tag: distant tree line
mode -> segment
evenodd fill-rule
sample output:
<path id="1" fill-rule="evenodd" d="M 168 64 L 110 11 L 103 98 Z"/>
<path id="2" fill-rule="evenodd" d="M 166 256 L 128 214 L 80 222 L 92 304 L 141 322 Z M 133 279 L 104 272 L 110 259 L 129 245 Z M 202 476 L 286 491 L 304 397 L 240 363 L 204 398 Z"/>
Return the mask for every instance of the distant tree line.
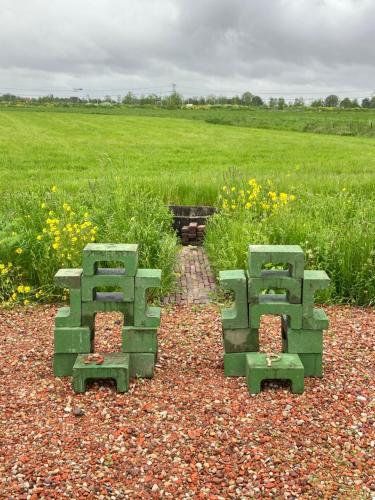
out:
<path id="1" fill-rule="evenodd" d="M 293 102 L 288 102 L 282 97 L 271 97 L 266 101 L 259 96 L 247 91 L 241 95 L 231 96 L 233 97 L 212 95 L 197 97 L 184 97 L 179 93 L 175 91 L 169 94 L 161 96 L 155 93 L 139 96 L 129 91 L 124 97 L 120 95 L 115 98 L 109 95 L 103 98 L 77 97 L 79 96 L 61 97 L 50 95 L 35 97 L 22 97 L 8 93 L 0 95 L 0 103 L 15 104 L 51 104 L 70 105 L 74 104 L 95 105 L 108 105 L 123 104 L 137 106 L 156 106 L 174 108 L 178 108 L 182 106 L 207 105 L 231 105 L 244 106 L 258 108 L 265 108 L 281 110 L 287 108 L 301 108 L 309 106 L 313 108 L 339 108 L 343 109 L 360 108 L 375 108 L 375 96 L 363 98 L 360 104 L 357 99 L 351 99 L 347 97 L 340 99 L 339 96 L 332 94 L 323 99 L 317 99 L 308 104 L 305 101 L 303 97 L 296 97 Z"/>

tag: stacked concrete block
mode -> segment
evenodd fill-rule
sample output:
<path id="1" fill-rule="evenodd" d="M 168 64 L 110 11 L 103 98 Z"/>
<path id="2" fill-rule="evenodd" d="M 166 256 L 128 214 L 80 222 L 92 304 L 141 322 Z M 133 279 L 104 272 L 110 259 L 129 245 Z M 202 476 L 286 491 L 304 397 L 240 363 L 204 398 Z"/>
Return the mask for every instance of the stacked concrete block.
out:
<path id="1" fill-rule="evenodd" d="M 200 225 L 196 222 L 191 222 L 190 224 L 182 227 L 181 232 L 181 239 L 183 245 L 202 245 L 203 243 L 205 231 L 205 225 Z"/>
<path id="2" fill-rule="evenodd" d="M 115 378 L 117 385 L 117 390 L 121 392 L 128 389 L 129 377 L 134 376 L 152 378 L 157 354 L 157 330 L 160 324 L 160 308 L 150 307 L 147 301 L 148 289 L 161 287 L 161 271 L 156 269 L 138 269 L 138 244 L 98 244 L 94 243 L 86 246 L 83 252 L 83 269 L 63 269 L 56 274 L 55 280 L 58 285 L 70 289 L 70 307 L 59 308 L 55 321 L 55 339 L 54 372 L 56 376 L 74 375 L 73 387 L 78 392 L 84 391 L 86 380 L 98 378 Z M 121 312 L 124 316 L 124 324 L 122 332 L 122 352 L 90 355 L 94 352 L 95 320 L 96 312 L 114 312 Z"/>
<path id="3" fill-rule="evenodd" d="M 295 245 L 250 245 L 248 256 L 248 271 L 222 271 L 219 277 L 222 288 L 232 291 L 234 298 L 233 306 L 222 310 L 222 318 L 224 353 L 224 372 L 226 376 L 246 376 L 248 380 L 248 388 L 256 392 L 260 390 L 259 381 L 268 378 L 289 378 L 292 383 L 292 392 L 301 392 L 300 374 L 302 365 L 304 376 L 322 377 L 323 330 L 328 327 L 328 320 L 323 309 L 314 308 L 314 295 L 316 291 L 329 286 L 329 279 L 325 271 L 304 271 L 304 255 L 302 249 Z M 259 349 L 259 336 L 260 320 L 263 315 L 279 315 L 282 319 L 281 331 L 283 351 L 275 356 L 255 354 Z"/>

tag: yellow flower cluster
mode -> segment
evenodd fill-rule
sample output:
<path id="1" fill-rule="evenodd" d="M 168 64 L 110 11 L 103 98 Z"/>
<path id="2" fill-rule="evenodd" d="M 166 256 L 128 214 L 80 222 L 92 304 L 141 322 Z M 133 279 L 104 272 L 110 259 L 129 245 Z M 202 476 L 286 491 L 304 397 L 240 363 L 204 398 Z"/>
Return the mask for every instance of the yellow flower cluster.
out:
<path id="1" fill-rule="evenodd" d="M 85 245 L 90 242 L 95 241 L 97 233 L 97 227 L 89 220 L 90 216 L 88 212 L 84 214 L 83 218 L 79 218 L 68 203 L 64 201 L 59 209 L 52 210 L 48 206 L 46 202 L 42 202 L 40 206 L 48 215 L 45 219 L 45 225 L 42 229 L 42 232 L 35 237 L 43 245 L 47 245 L 54 253 L 61 263 L 74 260 L 79 257 L 82 250 Z M 50 191 L 56 192 L 57 188 L 53 186 Z M 55 211 L 60 213 L 58 218 Z"/>
<path id="2" fill-rule="evenodd" d="M 22 274 L 19 267 L 13 265 L 12 262 L 4 263 L 0 262 L 0 299 L 4 306 L 10 306 L 16 304 L 21 304 L 28 305 L 31 300 L 38 299 L 45 293 L 42 290 L 36 291 L 26 284 L 22 284 Z"/>
<path id="3" fill-rule="evenodd" d="M 219 199 L 221 209 L 226 212 L 242 210 L 247 210 L 256 215 L 267 215 L 275 213 L 283 207 L 296 200 L 295 195 L 290 195 L 284 192 L 278 193 L 274 190 L 269 192 L 268 190 L 272 183 L 269 179 L 267 182 L 267 189 L 265 188 L 253 178 L 248 180 L 246 186 L 239 188 L 235 186 L 223 186 Z"/>

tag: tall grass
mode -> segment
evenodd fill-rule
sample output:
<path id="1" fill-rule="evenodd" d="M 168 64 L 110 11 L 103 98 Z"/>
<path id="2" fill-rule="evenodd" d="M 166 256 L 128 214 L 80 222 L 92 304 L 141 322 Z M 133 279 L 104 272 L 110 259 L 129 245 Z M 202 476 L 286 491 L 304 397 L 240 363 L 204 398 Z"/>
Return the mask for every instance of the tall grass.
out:
<path id="1" fill-rule="evenodd" d="M 223 269 L 247 269 L 247 252 L 249 244 L 300 244 L 306 254 L 306 268 L 326 270 L 331 279 L 330 289 L 321 292 L 319 298 L 327 302 L 375 305 L 375 213 L 372 201 L 363 199 L 355 194 L 343 191 L 338 195 L 301 195 L 297 202 L 278 212 L 269 216 L 255 218 L 245 211 L 235 211 L 231 213 L 220 212 L 212 218 L 207 227 L 205 246 L 215 271 Z"/>
<path id="2" fill-rule="evenodd" d="M 6 209 L 0 223 L 0 300 L 10 304 L 33 299 L 41 300 L 59 298 L 64 292 L 54 288 L 53 277 L 60 267 L 82 267 L 82 249 L 90 241 L 106 242 L 139 243 L 139 267 L 162 269 L 162 293 L 166 293 L 173 288 L 175 278 L 174 271 L 177 247 L 177 238 L 171 228 L 172 215 L 158 197 L 145 191 L 129 186 L 124 186 L 107 178 L 107 182 L 97 182 L 91 185 L 90 191 L 73 196 L 54 186 L 50 191 L 34 190 L 17 195 L 8 196 L 5 205 Z M 24 292 L 25 286 L 29 292 L 26 298 Z"/>

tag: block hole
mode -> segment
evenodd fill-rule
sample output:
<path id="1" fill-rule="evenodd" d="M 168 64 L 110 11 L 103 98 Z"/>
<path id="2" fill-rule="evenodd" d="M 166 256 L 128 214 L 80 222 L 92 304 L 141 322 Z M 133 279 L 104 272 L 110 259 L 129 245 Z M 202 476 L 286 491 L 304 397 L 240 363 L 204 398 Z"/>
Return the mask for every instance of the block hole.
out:
<path id="1" fill-rule="evenodd" d="M 291 389 L 291 381 L 289 380 L 270 379 L 266 379 L 262 381 L 261 386 L 262 391 L 267 390 L 273 391 L 274 390 L 283 390 L 287 388 Z"/>
<path id="2" fill-rule="evenodd" d="M 95 300 L 107 301 L 107 302 L 111 301 L 118 302 L 123 301 L 124 295 L 122 289 L 119 287 L 107 286 L 105 287 L 96 287 L 93 291 L 93 296 Z"/>
<path id="3" fill-rule="evenodd" d="M 90 390 L 97 391 L 104 390 L 102 389 L 108 388 L 108 389 L 116 391 L 116 380 L 114 379 L 107 378 L 105 379 L 86 379 L 86 391 Z"/>
<path id="4" fill-rule="evenodd" d="M 265 270 L 270 270 L 287 271 L 291 271 L 291 265 L 287 263 L 280 263 L 268 262 L 264 262 L 262 265 L 262 271 Z"/>
<path id="5" fill-rule="evenodd" d="M 100 275 L 124 275 L 125 273 L 125 267 L 123 262 L 119 261 L 100 261 L 95 264 L 95 274 Z"/>
<path id="6" fill-rule="evenodd" d="M 281 316 L 269 315 L 263 315 L 261 318 L 259 333 L 259 342 L 260 352 L 267 353 L 282 353 L 282 339 L 281 320 Z"/>
<path id="7" fill-rule="evenodd" d="M 96 314 L 95 323 L 95 352 L 121 352 L 122 342 L 122 329 L 124 322 L 123 314 L 118 312 L 111 312 L 109 313 L 101 312 Z"/>

